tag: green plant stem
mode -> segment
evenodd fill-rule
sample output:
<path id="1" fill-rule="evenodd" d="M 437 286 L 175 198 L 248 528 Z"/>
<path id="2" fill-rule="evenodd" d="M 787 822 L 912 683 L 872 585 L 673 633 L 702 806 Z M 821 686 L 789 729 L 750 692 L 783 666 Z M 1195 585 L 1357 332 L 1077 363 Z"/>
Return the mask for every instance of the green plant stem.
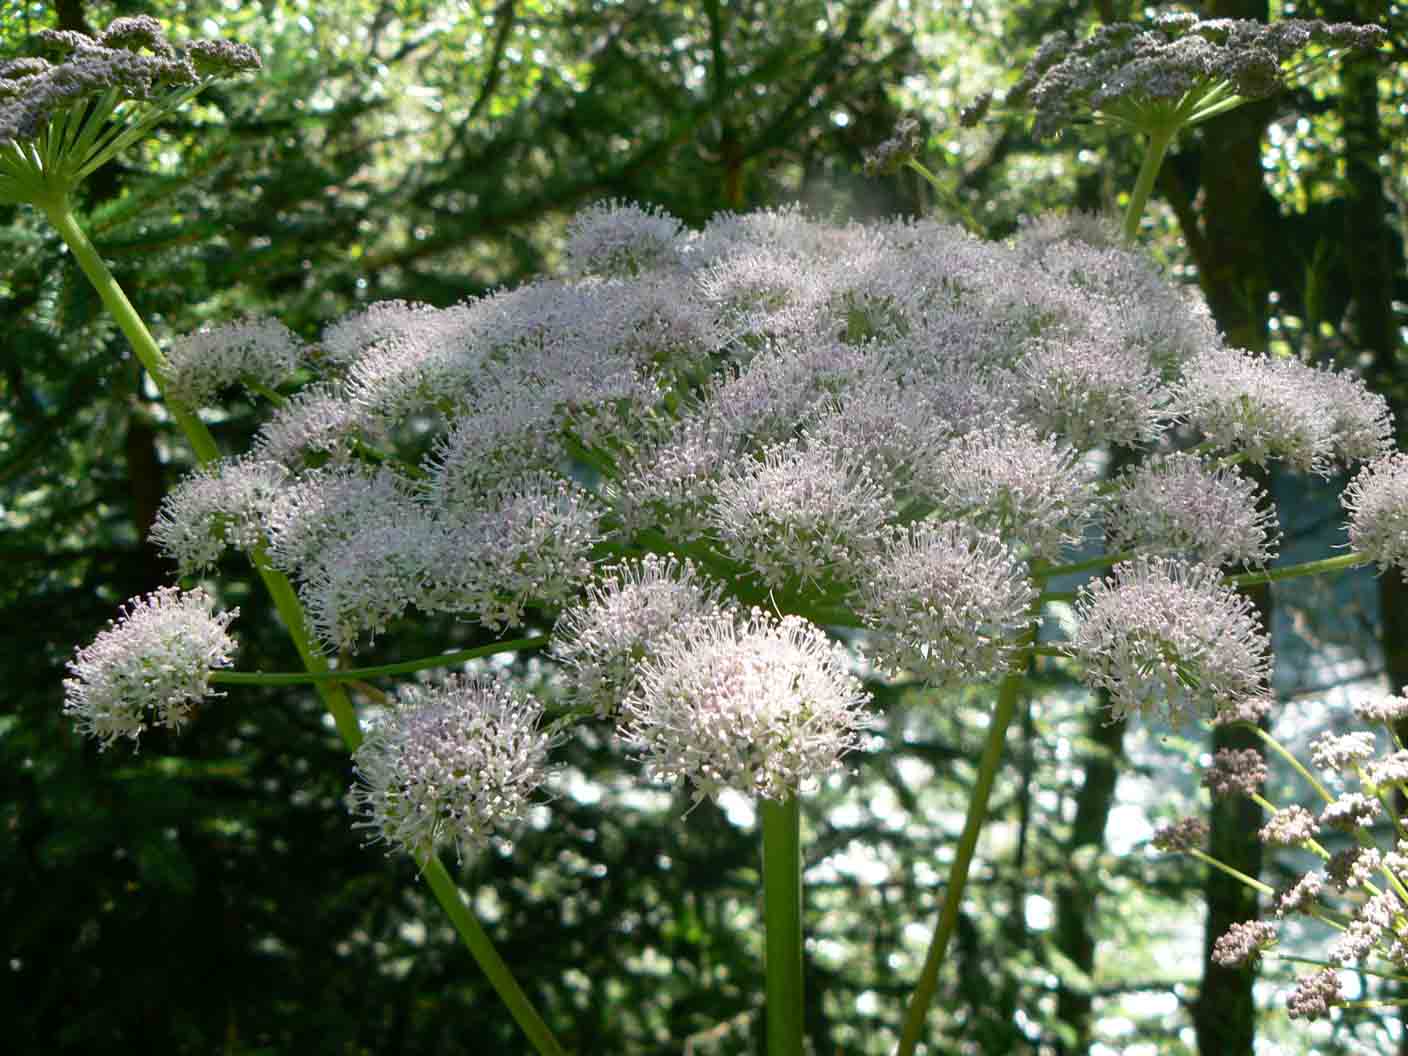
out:
<path id="1" fill-rule="evenodd" d="M 1225 577 L 1224 583 L 1234 586 L 1248 586 L 1307 576 L 1319 575 L 1347 570 L 1372 562 L 1372 557 L 1358 553 L 1349 553 L 1340 556 L 1248 573 Z"/>
<path id="2" fill-rule="evenodd" d="M 210 677 L 210 682 L 234 685 L 279 686 L 365 680 L 369 678 L 404 674 L 451 665 L 470 660 L 503 653 L 536 649 L 546 646 L 550 640 L 546 635 L 491 643 L 486 645 L 389 664 L 369 667 L 340 669 L 317 672 L 251 672 L 213 671 Z"/>
<path id="3" fill-rule="evenodd" d="M 795 795 L 784 801 L 762 799 L 760 803 L 764 889 L 766 1001 L 765 1009 L 767 1056 L 801 1056 L 803 1049 L 803 989 L 800 826 L 799 803 Z"/>
<path id="4" fill-rule="evenodd" d="M 1151 132 L 1135 185 L 1131 193 L 1124 220 L 1123 233 L 1127 242 L 1133 243 L 1137 236 L 1141 219 L 1168 148 L 1176 134 L 1178 125 L 1165 129 L 1161 128 Z"/>
<path id="5" fill-rule="evenodd" d="M 66 194 L 58 194 L 35 202 L 57 230 L 161 392 L 170 414 L 186 437 L 201 465 L 220 458 L 217 443 L 197 414 L 166 395 L 161 353 L 149 330 L 78 223 Z M 543 1056 L 561 1056 L 563 1050 L 530 1005 L 485 934 L 461 902 L 439 859 L 422 864 L 426 877 L 466 945 L 489 976 L 492 985 Z M 347 677 L 348 672 L 329 672 L 326 660 L 312 646 L 303 607 L 287 578 L 269 565 L 261 548 L 253 556 L 253 564 L 271 597 L 309 674 L 319 676 L 312 679 L 349 752 L 357 750 L 363 738 L 350 698 L 335 679 Z"/>
<path id="6" fill-rule="evenodd" d="M 419 862 L 424 877 L 467 948 L 519 1026 L 541 1056 L 565 1056 L 564 1050 L 521 989 L 486 933 L 460 897 L 459 890 L 438 857 L 430 856 Z"/>
<path id="7" fill-rule="evenodd" d="M 957 926 L 962 897 L 1004 748 L 1006 732 L 1015 713 L 1024 677 L 1024 669 L 1016 660 L 999 686 L 996 708 L 990 721 L 988 734 L 964 825 L 950 870 L 943 904 L 933 937 L 907 1012 L 898 1049 L 898 1056 L 913 1056 L 920 1039 L 928 1009 L 933 999 L 949 942 Z M 1022 648 L 1031 645 L 1035 632 L 1030 630 L 1019 644 Z"/>

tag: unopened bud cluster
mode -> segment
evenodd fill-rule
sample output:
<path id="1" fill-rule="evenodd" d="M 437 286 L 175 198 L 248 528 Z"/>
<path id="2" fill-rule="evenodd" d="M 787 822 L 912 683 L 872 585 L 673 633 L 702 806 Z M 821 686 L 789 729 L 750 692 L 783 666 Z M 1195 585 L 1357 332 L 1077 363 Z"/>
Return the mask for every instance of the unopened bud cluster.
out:
<path id="1" fill-rule="evenodd" d="M 1377 695 L 1354 706 L 1356 715 L 1366 729 L 1318 735 L 1310 744 L 1313 789 L 1322 802 L 1313 809 L 1297 802 L 1278 806 L 1260 794 L 1269 770 L 1259 750 L 1220 750 L 1204 773 L 1203 783 L 1216 796 L 1249 796 L 1271 814 L 1257 836 L 1267 848 L 1293 848 L 1317 855 L 1323 867 L 1300 875 L 1271 896 L 1269 909 L 1277 922 L 1294 915 L 1313 917 L 1335 929 L 1322 958 L 1332 966 L 1301 976 L 1286 1003 L 1291 1018 L 1320 1018 L 1343 1001 L 1339 971 L 1365 966 L 1372 971 L 1398 975 L 1408 969 L 1408 841 L 1396 834 L 1399 804 L 1408 792 L 1408 755 L 1394 727 L 1408 716 L 1408 697 Z M 1277 946 L 1280 929 L 1271 919 L 1236 923 L 1214 945 L 1213 958 L 1223 965 L 1245 964 Z M 1206 824 L 1197 819 L 1187 819 L 1159 833 L 1153 844 L 1161 850 L 1201 853 Z"/>

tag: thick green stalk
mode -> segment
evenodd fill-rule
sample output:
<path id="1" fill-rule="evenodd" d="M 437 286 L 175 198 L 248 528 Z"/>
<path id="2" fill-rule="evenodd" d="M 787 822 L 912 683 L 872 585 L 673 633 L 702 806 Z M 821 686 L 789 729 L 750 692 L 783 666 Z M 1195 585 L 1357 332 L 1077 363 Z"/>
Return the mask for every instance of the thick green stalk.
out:
<path id="1" fill-rule="evenodd" d="M 162 392 L 168 409 L 203 465 L 221 457 L 215 440 L 197 414 L 166 396 L 160 351 L 145 324 L 87 236 L 79 226 L 66 195 L 58 194 L 35 202 L 48 216 L 130 343 L 135 353 Z M 562 1056 L 563 1050 L 531 1005 L 484 933 L 459 898 L 457 890 L 437 858 L 421 863 L 423 872 L 455 928 L 518 1023 L 542 1056 Z M 349 752 L 362 744 L 362 731 L 344 688 L 332 677 L 345 677 L 347 672 L 329 672 L 326 660 L 312 645 L 303 608 L 287 578 L 269 565 L 262 551 L 255 552 L 253 564 L 271 597 L 307 670 L 318 678 L 313 682 Z"/>
<path id="2" fill-rule="evenodd" d="M 802 903 L 799 802 L 795 796 L 783 801 L 762 799 L 760 803 L 764 888 L 766 1000 L 765 1015 L 768 1056 L 801 1056 L 803 1049 L 803 998 Z"/>
<path id="3" fill-rule="evenodd" d="M 1123 226 L 1123 233 L 1127 242 L 1133 243 L 1137 236 L 1141 219 L 1168 148 L 1177 132 L 1178 125 L 1150 132 L 1145 154 L 1128 204 Z"/>
<path id="4" fill-rule="evenodd" d="M 541 1056 L 564 1056 L 564 1050 L 521 989 L 481 926 L 460 897 L 459 891 L 438 857 L 430 856 L 419 862 L 423 875 L 466 946 L 517 1023 Z"/>
<path id="5" fill-rule="evenodd" d="M 957 926 L 963 893 L 982 827 L 986 819 L 987 808 L 1003 752 L 1006 732 L 1014 715 L 1024 679 L 1023 661 L 1015 662 L 1002 681 L 964 825 L 949 873 L 944 900 L 937 925 L 906 1015 L 898 1051 L 899 1056 L 913 1056 L 920 1039 L 928 1009 L 936 992 L 939 973 L 943 966 L 947 946 Z M 1029 631 L 1020 644 L 1026 647 L 1034 638 L 1034 631 Z"/>

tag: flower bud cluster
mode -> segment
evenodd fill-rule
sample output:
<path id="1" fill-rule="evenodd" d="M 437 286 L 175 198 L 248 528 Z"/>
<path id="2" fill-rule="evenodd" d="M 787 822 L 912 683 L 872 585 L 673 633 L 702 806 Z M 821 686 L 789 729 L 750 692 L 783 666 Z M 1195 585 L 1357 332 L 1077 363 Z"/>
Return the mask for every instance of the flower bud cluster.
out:
<path id="1" fill-rule="evenodd" d="M 1145 25 L 1123 21 L 1103 25 L 1081 42 L 1062 31 L 1047 37 L 1005 100 L 1010 107 L 1027 105 L 1036 113 L 1035 134 L 1042 138 L 1053 136 L 1089 113 L 1148 132 L 1145 124 L 1160 117 L 1162 109 L 1176 115 L 1180 107 L 1191 117 L 1200 99 L 1215 94 L 1257 99 L 1274 94 L 1286 84 L 1284 64 L 1313 44 L 1333 49 L 1372 49 L 1385 39 L 1385 31 L 1378 26 L 1291 19 L 1269 23 L 1234 19 L 1199 20 L 1196 16 L 1172 13 Z"/>
<path id="2" fill-rule="evenodd" d="M 260 68 L 259 55 L 249 46 L 221 40 L 198 40 L 179 50 L 168 41 L 156 19 L 146 15 L 116 18 L 96 38 L 77 31 L 44 30 L 36 37 L 59 61 L 27 57 L 0 63 L 0 145 L 9 140 L 21 142 L 35 138 L 56 113 L 89 98 L 110 92 L 117 99 L 152 100 L 164 92 Z"/>
<path id="3" fill-rule="evenodd" d="M 1408 755 L 1393 725 L 1408 712 L 1408 699 L 1378 694 L 1356 704 L 1354 711 L 1371 728 L 1323 735 L 1310 742 L 1310 764 L 1322 774 L 1313 784 L 1322 801 L 1318 813 L 1298 803 L 1277 807 L 1259 794 L 1268 772 L 1259 751 L 1219 751 L 1202 782 L 1217 795 L 1248 795 L 1273 813 L 1257 835 L 1266 846 L 1310 851 L 1322 859 L 1323 868 L 1300 875 L 1271 898 L 1270 909 L 1278 920 L 1292 914 L 1315 917 L 1336 927 L 1323 957 L 1332 967 L 1300 978 L 1286 1005 L 1292 1018 L 1318 1018 L 1342 1002 L 1337 969 L 1353 969 L 1366 959 L 1378 959 L 1382 970 L 1395 974 L 1408 970 L 1408 845 L 1384 819 L 1408 791 Z M 1215 943 L 1214 958 L 1224 964 L 1241 964 L 1277 943 L 1277 929 L 1269 920 L 1237 923 Z M 1160 837 L 1155 844 L 1167 850 L 1199 850 L 1191 841 Z M 1388 851 L 1379 846 L 1386 834 L 1394 842 Z M 1381 748 L 1384 740 L 1394 745 L 1390 751 Z"/>

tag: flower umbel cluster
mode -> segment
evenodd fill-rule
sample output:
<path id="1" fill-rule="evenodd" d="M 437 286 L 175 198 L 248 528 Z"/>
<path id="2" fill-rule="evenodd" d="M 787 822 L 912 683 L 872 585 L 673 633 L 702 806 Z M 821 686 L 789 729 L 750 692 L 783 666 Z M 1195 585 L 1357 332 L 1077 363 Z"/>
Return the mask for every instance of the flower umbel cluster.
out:
<path id="1" fill-rule="evenodd" d="M 260 56 L 247 45 L 221 40 L 195 40 L 182 47 L 171 44 L 156 19 L 146 15 L 116 18 L 94 38 L 78 31 L 45 30 L 36 37 L 53 58 L 31 57 L 0 61 L 0 201 L 38 201 L 40 197 L 68 191 L 107 160 L 146 133 L 162 114 L 180 105 L 211 81 L 261 68 Z M 142 110 L 138 119 L 108 124 L 121 108 Z"/>
<path id="2" fill-rule="evenodd" d="M 73 716 L 79 731 L 96 737 L 105 748 L 122 736 L 136 740 L 151 722 L 178 730 L 204 697 L 210 696 L 209 677 L 212 670 L 230 666 L 237 645 L 226 631 L 239 610 L 215 614 L 215 599 L 201 588 L 187 593 L 168 586 L 129 603 L 120 617 L 90 645 L 80 650 L 68 666 L 72 676 L 65 681 L 65 713 Z"/>
<path id="3" fill-rule="evenodd" d="M 1318 1018 L 1343 1001 L 1339 969 L 1355 969 L 1363 962 L 1394 976 L 1408 970 L 1408 839 L 1401 838 L 1400 804 L 1408 789 L 1408 755 L 1394 725 L 1408 715 L 1408 697 L 1379 695 L 1357 704 L 1354 711 L 1365 728 L 1342 734 L 1324 733 L 1310 744 L 1310 768 L 1294 763 L 1322 803 L 1314 810 L 1297 803 L 1277 806 L 1260 792 L 1268 770 L 1260 751 L 1220 751 L 1205 772 L 1203 783 L 1216 796 L 1247 796 L 1271 814 L 1258 836 L 1267 847 L 1309 851 L 1321 860 L 1323 868 L 1306 873 L 1278 891 L 1244 877 L 1266 897 L 1276 922 L 1290 916 L 1309 916 L 1333 929 L 1321 970 L 1301 977 L 1286 1004 L 1291 1018 Z M 1279 934 L 1277 923 L 1269 920 L 1237 923 L 1215 943 L 1214 958 L 1226 965 L 1245 963 L 1277 945 Z M 1156 846 L 1205 858 L 1199 841 L 1155 839 Z M 1279 753 L 1289 756 L 1285 749 L 1267 737 Z"/>
<path id="4" fill-rule="evenodd" d="M 533 793 L 547 780 L 551 736 L 538 728 L 543 709 L 534 699 L 498 681 L 471 677 L 451 677 L 439 686 L 406 685 L 399 692 L 395 707 L 374 724 L 353 757 L 357 780 L 348 796 L 359 827 L 372 829 L 372 840 L 423 858 L 442 846 L 453 846 L 460 857 L 482 846 L 491 835 L 508 833 L 522 821 Z"/>
<path id="5" fill-rule="evenodd" d="M 568 274 L 442 308 L 398 302 L 374 304 L 328 326 L 318 342 L 299 347 L 274 321 L 244 321 L 173 343 L 167 360 L 187 399 L 203 399 L 236 380 L 257 394 L 304 383 L 279 403 L 249 452 L 207 466 L 168 495 L 154 537 L 187 574 L 207 568 L 232 547 L 289 577 L 320 647 L 346 661 L 410 617 L 471 621 L 492 630 L 552 628 L 549 656 L 560 662 L 574 717 L 614 720 L 657 778 L 687 781 L 700 798 L 726 789 L 781 800 L 829 772 L 861 741 L 867 695 L 823 628 L 844 628 L 881 673 L 947 687 L 1007 678 L 1042 633 L 1043 584 L 1068 561 L 1098 572 L 1080 593 L 1068 648 L 1092 686 L 1109 689 L 1116 712 L 1164 710 L 1177 720 L 1215 711 L 1230 721 L 1266 707 L 1267 639 L 1245 601 L 1223 580 L 1221 565 L 1264 565 L 1275 556 L 1275 510 L 1234 465 L 1248 458 L 1323 473 L 1384 455 L 1389 411 L 1354 377 L 1251 357 L 1224 347 L 1204 308 L 1168 283 L 1147 260 L 1089 221 L 1032 224 L 1010 244 L 987 243 L 930 221 L 828 225 L 791 210 L 719 217 L 695 233 L 662 212 L 609 202 L 587 210 L 569 230 Z M 359 800 L 394 845 L 423 851 L 449 831 L 463 854 L 493 827 L 477 806 L 374 808 Z M 1116 446 L 1155 455 L 1102 488 L 1106 451 Z M 501 737 L 498 725 L 435 719 L 446 737 Z M 359 765 L 387 795 L 401 787 L 367 755 Z M 1104 521 L 1107 553 L 1089 557 Z"/>
<path id="6" fill-rule="evenodd" d="M 1287 84 L 1287 63 L 1313 46 L 1334 50 L 1374 48 L 1387 37 L 1379 26 L 1292 19 L 1269 23 L 1225 18 L 1203 20 L 1188 14 L 1163 14 L 1147 25 L 1121 21 L 1101 26 L 1087 39 L 1079 42 L 1063 31 L 1047 37 L 1006 99 L 1008 107 L 1028 105 L 1036 112 L 1035 134 L 1048 138 L 1088 115 L 1144 133 L 1157 126 L 1187 127 L 1246 101 L 1270 96 Z"/>

